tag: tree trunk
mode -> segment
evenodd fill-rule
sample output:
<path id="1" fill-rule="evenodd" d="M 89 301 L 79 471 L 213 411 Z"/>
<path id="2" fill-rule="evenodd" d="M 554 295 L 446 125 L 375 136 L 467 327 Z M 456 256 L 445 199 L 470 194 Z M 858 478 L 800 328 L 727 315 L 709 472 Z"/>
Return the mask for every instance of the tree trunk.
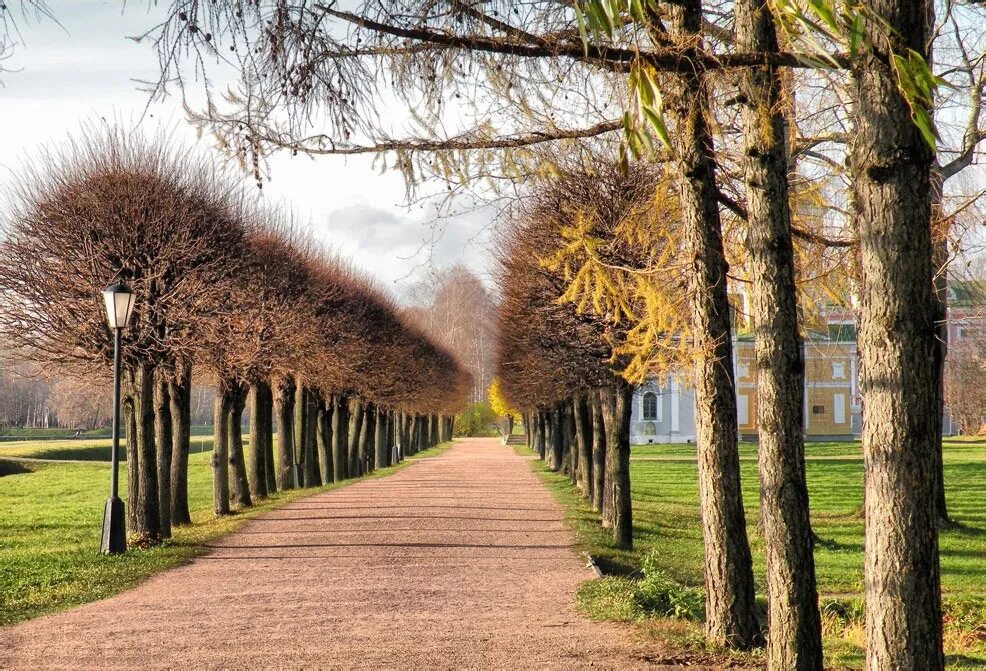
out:
<path id="1" fill-rule="evenodd" d="M 695 352 L 696 436 L 705 559 L 706 605 L 706 634 L 711 643 L 742 649 L 753 647 L 761 640 L 756 614 L 752 565 L 741 494 L 737 437 L 737 420 L 729 305 L 727 297 L 727 266 L 724 253 L 713 155 L 715 150 L 706 120 L 709 113 L 708 94 L 702 73 L 696 71 L 671 76 L 668 110 L 676 128 L 671 134 L 679 186 L 684 245 L 690 264 L 687 275 Z M 692 47 L 698 41 L 702 22 L 702 0 L 685 0 L 667 5 L 668 23 L 675 41 Z"/>
<path id="2" fill-rule="evenodd" d="M 348 452 L 349 428 L 349 411 L 348 400 L 345 396 L 337 394 L 333 396 L 332 428 L 333 470 L 333 481 L 339 482 L 348 477 L 348 467 L 349 463 Z"/>
<path id="3" fill-rule="evenodd" d="M 604 421 L 602 413 L 602 407 L 601 394 L 605 393 L 603 389 L 589 396 L 592 427 L 592 470 L 591 501 L 594 509 L 602 515 L 604 510 L 606 447 L 606 438 Z"/>
<path id="4" fill-rule="evenodd" d="M 933 296 L 930 185 L 931 152 L 911 118 L 911 109 L 899 92 L 889 63 L 891 54 L 927 54 L 929 6 L 921 1 L 870 0 L 863 5 L 877 18 L 864 21 L 868 37 L 852 64 L 856 125 L 849 161 L 858 231 L 862 272 L 859 339 L 860 385 L 865 403 L 863 430 L 866 530 L 864 568 L 866 591 L 866 652 L 868 669 L 939 669 L 944 668 L 935 479 L 937 391 L 934 371 L 936 352 Z"/>
<path id="5" fill-rule="evenodd" d="M 603 400 L 601 409 L 605 426 L 608 449 L 606 450 L 603 526 L 612 529 L 614 540 L 619 547 L 628 549 L 632 547 L 632 502 L 630 488 L 629 461 L 630 450 L 629 441 L 629 426 L 633 392 L 632 387 L 621 378 L 616 381 L 613 389 L 602 396 Z"/>
<path id="6" fill-rule="evenodd" d="M 743 69 L 740 76 L 748 224 L 747 244 L 752 278 L 752 316 L 756 340 L 757 416 L 759 439 L 760 511 L 765 552 L 768 610 L 767 665 L 770 670 L 821 670 L 823 657 L 804 458 L 803 430 L 804 366 L 799 330 L 788 187 L 789 155 L 787 143 L 788 129 L 782 101 L 782 83 L 775 68 L 764 67 Z M 750 52 L 778 52 L 774 18 L 765 0 L 735 0 L 736 41 Z"/>
<path id="7" fill-rule="evenodd" d="M 373 468 L 375 464 L 373 458 L 373 447 L 375 443 L 376 417 L 376 410 L 375 406 L 371 404 L 367 404 L 363 413 L 359 451 L 360 471 L 361 475 L 370 472 Z"/>
<path id="8" fill-rule="evenodd" d="M 334 408 L 334 397 L 330 395 L 328 399 L 320 399 L 317 408 L 318 440 L 318 446 L 320 473 L 322 483 L 327 484 L 333 482 L 334 474 L 332 420 Z"/>
<path id="9" fill-rule="evenodd" d="M 156 377 L 154 395 L 155 431 L 160 523 L 161 538 L 170 538 L 172 534 L 171 527 L 171 460 L 173 445 L 171 407 L 168 381 L 164 371 L 159 371 Z"/>
<path id="10" fill-rule="evenodd" d="M 188 463 L 190 447 L 191 403 L 191 367 L 185 364 L 177 364 L 172 380 L 169 384 L 169 396 L 171 407 L 172 426 L 171 489 L 171 520 L 173 525 L 182 525 L 191 523 L 188 501 Z"/>
<path id="11" fill-rule="evenodd" d="M 211 460 L 213 475 L 213 509 L 216 516 L 228 515 L 230 511 L 229 490 L 229 463 L 228 459 L 229 417 L 230 402 L 228 382 L 220 380 L 215 390 L 213 419 L 214 425 L 214 442 Z"/>
<path id="12" fill-rule="evenodd" d="M 228 476 L 232 502 L 239 507 L 248 507 L 252 505 L 248 482 L 242 437 L 242 418 L 248 391 L 246 385 L 241 382 L 237 381 L 229 384 L 229 414 L 228 429 L 229 441 L 227 446 L 229 466 Z"/>
<path id="13" fill-rule="evenodd" d="M 277 489 L 281 491 L 292 489 L 296 486 L 294 479 L 294 402 L 295 383 L 293 377 L 285 376 L 278 380 L 276 385 L 275 410 L 277 416 L 278 432 L 277 467 L 275 473 Z"/>
<path id="14" fill-rule="evenodd" d="M 250 437 L 249 452 L 247 458 L 247 476 L 250 493 L 253 498 L 264 498 L 268 497 L 267 480 L 267 470 L 266 457 L 271 452 L 269 448 L 273 401 L 271 389 L 265 380 L 254 380 L 250 387 L 250 423 L 249 427 Z"/>
<path id="15" fill-rule="evenodd" d="M 418 448 L 420 429 L 420 416 L 416 414 L 411 417 L 409 433 L 409 454 L 412 455 L 418 452 Z"/>
<path id="16" fill-rule="evenodd" d="M 579 467 L 578 452 L 576 441 L 576 432 L 574 411 L 574 407 L 571 400 L 567 400 L 561 406 L 564 444 L 563 461 L 566 467 L 570 482 L 574 486 L 577 482 L 577 471 Z"/>
<path id="17" fill-rule="evenodd" d="M 303 480 L 305 488 L 318 487 L 322 484 L 318 455 L 317 443 L 318 437 L 318 407 L 323 404 L 321 397 L 312 389 L 306 386 L 304 390 L 304 400 L 305 410 L 303 418 L 305 425 L 304 457 Z"/>
<path id="18" fill-rule="evenodd" d="M 361 474 L 362 470 L 360 466 L 360 445 L 364 421 L 365 409 L 361 399 L 355 398 L 352 402 L 350 441 L 348 447 L 349 473 L 349 477 L 357 477 Z"/>
<path id="19" fill-rule="evenodd" d="M 130 506 L 135 509 L 134 527 L 130 530 L 130 534 L 138 537 L 137 545 L 150 545 L 157 544 L 161 537 L 158 482 L 157 475 L 155 429 L 154 394 L 154 367 L 144 364 L 139 364 L 134 372 L 132 396 L 136 433 L 137 471 L 138 488 L 136 497 L 130 495 Z"/>
<path id="20" fill-rule="evenodd" d="M 121 399 L 125 430 L 126 448 L 126 460 L 128 487 L 127 524 L 128 534 L 134 533 L 139 526 L 138 510 L 136 504 L 140 489 L 139 472 L 139 455 L 137 435 L 137 418 L 138 414 L 134 395 L 135 380 L 132 371 L 123 371 Z"/>
<path id="21" fill-rule="evenodd" d="M 938 409 L 935 416 L 935 434 L 937 438 L 937 448 L 934 453 L 933 482 L 937 524 L 941 528 L 948 528 L 952 525 L 948 512 L 945 490 L 942 447 L 943 429 L 943 417 L 945 408 L 944 385 L 945 365 L 948 352 L 948 267 L 949 261 L 948 222 L 945 218 L 942 209 L 944 178 L 938 168 L 938 162 L 935 158 L 932 168 L 931 180 L 932 256 L 933 287 L 932 300 L 936 339 L 935 355 L 933 359 L 933 376 L 936 395 L 935 403 Z"/>
<path id="22" fill-rule="evenodd" d="M 381 469 L 386 467 L 387 458 L 386 454 L 387 450 L 387 411 L 378 407 L 376 410 L 376 418 L 374 442 L 374 458 L 375 468 Z"/>
<path id="23" fill-rule="evenodd" d="M 535 412 L 535 420 L 537 437 L 536 444 L 537 450 L 539 457 L 543 462 L 546 459 L 547 445 L 547 438 L 546 434 L 547 426 L 546 413 L 542 409 Z"/>
<path id="24" fill-rule="evenodd" d="M 573 397 L 573 417 L 577 457 L 577 470 L 576 474 L 578 487 L 588 501 L 592 501 L 592 430 L 589 409 L 585 395 L 580 394 Z"/>

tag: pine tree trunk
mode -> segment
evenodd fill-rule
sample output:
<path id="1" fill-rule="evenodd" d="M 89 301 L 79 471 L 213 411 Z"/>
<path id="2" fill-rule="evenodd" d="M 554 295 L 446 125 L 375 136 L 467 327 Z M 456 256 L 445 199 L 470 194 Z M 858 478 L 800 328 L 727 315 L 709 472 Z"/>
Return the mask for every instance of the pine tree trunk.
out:
<path id="1" fill-rule="evenodd" d="M 230 403 L 228 382 L 220 380 L 215 389 L 213 420 L 214 424 L 214 441 L 211 462 L 213 473 L 213 508 L 216 517 L 230 514 L 229 465 L 229 452 L 228 448 L 229 428 L 229 415 Z"/>
<path id="2" fill-rule="evenodd" d="M 362 471 L 360 464 L 360 446 L 364 421 L 365 409 L 361 399 L 355 398 L 352 402 L 352 406 L 350 430 L 348 450 L 348 458 L 349 464 L 348 473 L 349 477 L 358 477 Z"/>
<path id="3" fill-rule="evenodd" d="M 318 446 L 320 473 L 322 483 L 327 484 L 333 482 L 334 476 L 332 417 L 334 409 L 334 399 L 331 395 L 328 399 L 320 400 L 317 410 L 318 436 Z"/>
<path id="4" fill-rule="evenodd" d="M 162 538 L 170 538 L 172 534 L 171 527 L 171 460 L 173 445 L 171 407 L 168 379 L 162 370 L 156 375 L 154 397 L 156 453 L 159 501 L 160 529 Z"/>
<path id="5" fill-rule="evenodd" d="M 861 389 L 865 404 L 863 431 L 866 530 L 864 568 L 866 591 L 866 668 L 934 670 L 944 668 L 935 479 L 937 388 L 934 369 L 936 353 L 932 267 L 930 180 L 932 154 L 911 118 L 912 111 L 897 89 L 895 74 L 888 65 L 891 54 L 927 54 L 929 6 L 923 1 L 870 0 L 863 5 L 881 20 L 864 21 L 868 37 L 852 64 L 856 127 L 848 161 L 857 220 L 862 277 L 859 340 Z"/>
<path id="6" fill-rule="evenodd" d="M 292 489 L 296 486 L 294 480 L 294 403 L 295 383 L 293 377 L 285 376 L 276 381 L 275 412 L 277 416 L 278 432 L 278 441 L 275 474 L 277 489 L 281 491 Z"/>
<path id="7" fill-rule="evenodd" d="M 577 485 L 587 500 L 592 501 L 592 431 L 589 408 L 585 395 L 579 394 L 573 398 L 573 417 L 577 455 Z"/>
<path id="8" fill-rule="evenodd" d="M 183 525 L 191 523 L 188 501 L 188 463 L 190 448 L 191 408 L 191 367 L 185 364 L 177 364 L 173 377 L 169 385 L 169 397 L 171 405 L 172 428 L 171 487 L 171 520 L 173 525 Z"/>
<path id="9" fill-rule="evenodd" d="M 756 613 L 752 564 L 741 494 L 737 437 L 737 420 L 729 305 L 727 297 L 727 266 L 724 253 L 713 155 L 714 147 L 705 116 L 709 113 L 708 94 L 703 75 L 697 71 L 672 76 L 669 83 L 670 103 L 667 108 L 676 128 L 671 134 L 678 177 L 684 247 L 690 263 L 687 275 L 695 351 L 696 436 L 705 559 L 706 613 L 706 635 L 711 643 L 741 649 L 753 648 L 761 639 Z M 693 47 L 702 27 L 702 0 L 683 0 L 667 6 L 668 24 L 675 41 Z"/>
<path id="10" fill-rule="evenodd" d="M 231 502 L 241 508 L 252 506 L 252 501 L 249 489 L 242 437 L 242 418 L 247 396 L 247 387 L 241 382 L 231 382 L 229 386 L 228 454 L 229 468 L 228 473 L 231 496 Z"/>
<path id="11" fill-rule="evenodd" d="M 271 426 L 271 416 L 273 400 L 270 388 L 266 381 L 260 380 L 255 380 L 251 383 L 249 396 L 250 408 L 250 422 L 249 426 L 250 438 L 249 450 L 247 457 L 247 477 L 251 496 L 255 499 L 266 498 L 268 494 L 267 483 L 267 469 L 266 458 L 269 453 L 268 443 L 270 439 L 268 432 Z"/>
<path id="12" fill-rule="evenodd" d="M 756 343 L 758 448 L 762 534 L 765 549 L 768 608 L 767 667 L 776 670 L 821 670 L 823 657 L 804 458 L 803 434 L 804 366 L 799 330 L 788 187 L 789 155 L 787 143 L 788 131 L 782 100 L 782 82 L 775 68 L 746 68 L 740 76 L 748 224 L 749 267 L 752 277 L 752 314 Z M 764 0 L 736 0 L 734 13 L 738 45 L 751 52 L 778 52 L 774 17 Z"/>
<path id="13" fill-rule="evenodd" d="M 604 421 L 602 413 L 602 405 L 601 394 L 605 393 L 604 390 L 599 390 L 589 396 L 592 427 L 592 470 L 591 501 L 594 509 L 602 515 L 604 510 L 606 447 L 606 438 Z"/>
<path id="14" fill-rule="evenodd" d="M 385 468 L 387 464 L 387 411 L 378 407 L 376 410 L 376 418 L 374 442 L 374 460 L 375 468 L 380 469 Z"/>
<path id="15" fill-rule="evenodd" d="M 154 369 L 151 365 L 139 364 L 134 372 L 133 404 L 136 426 L 137 470 L 138 488 L 136 497 L 130 496 L 130 504 L 135 510 L 135 524 L 130 534 L 138 537 L 137 545 L 155 545 L 161 540 L 160 516 L 156 456 L 154 397 Z"/>
<path id="16" fill-rule="evenodd" d="M 349 463 L 348 452 L 349 428 L 349 409 L 348 400 L 345 396 L 337 394 L 333 396 L 332 429 L 333 471 L 333 481 L 340 482 L 348 477 L 348 467 Z"/>

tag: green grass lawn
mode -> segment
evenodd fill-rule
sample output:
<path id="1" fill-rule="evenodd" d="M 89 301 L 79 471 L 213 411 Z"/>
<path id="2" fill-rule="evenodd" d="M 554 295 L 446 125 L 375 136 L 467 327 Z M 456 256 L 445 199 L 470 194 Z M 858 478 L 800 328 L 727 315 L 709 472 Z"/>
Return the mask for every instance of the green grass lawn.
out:
<path id="1" fill-rule="evenodd" d="M 219 520 L 212 515 L 212 478 L 207 453 L 189 456 L 189 501 L 193 525 L 175 529 L 175 537 L 157 548 L 130 551 L 121 556 L 105 556 L 98 553 L 102 514 L 109 487 L 109 468 L 107 464 L 4 461 L 0 450 L 0 626 L 105 597 L 133 586 L 155 573 L 182 563 L 203 550 L 202 544 L 231 531 L 258 513 L 320 490 L 297 490 L 279 494 L 248 510 Z M 422 456 L 435 455 L 446 445 L 423 452 L 395 467 L 376 471 L 371 477 L 387 475 Z M 92 449 L 82 441 L 72 441 L 83 454 Z M 351 480 L 321 489 L 337 488 L 356 481 Z M 125 499 L 126 472 L 120 480 Z M 45 445 L 36 444 L 30 449 L 43 450 Z"/>
<path id="2" fill-rule="evenodd" d="M 0 459 L 8 457 L 61 460 L 105 461 L 111 460 L 111 438 L 96 438 L 94 439 L 55 439 L 31 441 L 32 440 L 0 442 Z M 199 453 L 211 451 L 213 440 L 212 435 L 195 435 L 190 438 L 190 453 L 194 455 Z M 121 458 L 125 460 L 125 450 L 121 450 Z M 244 443 L 248 443 L 248 436 L 244 436 Z"/>
<path id="3" fill-rule="evenodd" d="M 566 477 L 548 472 L 540 461 L 534 465 L 559 499 L 567 506 L 569 518 L 584 546 L 608 573 L 633 576 L 647 554 L 660 571 L 681 585 L 699 587 L 703 584 L 703 552 L 699 514 L 694 445 L 649 445 L 633 447 L 631 465 L 635 550 L 627 552 L 616 549 L 590 509 L 573 490 Z M 809 443 L 805 449 L 813 529 L 821 540 L 814 551 L 819 588 L 826 611 L 827 647 L 831 664 L 855 666 L 860 662 L 862 633 L 860 624 L 863 577 L 862 459 L 859 443 Z M 948 509 L 957 526 L 940 534 L 942 586 L 949 617 L 946 638 L 953 666 L 986 664 L 986 446 L 983 441 L 948 441 L 944 452 Z M 759 502 L 755 444 L 741 445 L 742 485 L 758 593 L 764 590 L 763 544 L 756 530 Z M 590 614 L 621 619 L 629 612 L 614 594 L 625 594 L 632 588 L 626 579 L 608 578 L 582 591 L 580 598 Z"/>

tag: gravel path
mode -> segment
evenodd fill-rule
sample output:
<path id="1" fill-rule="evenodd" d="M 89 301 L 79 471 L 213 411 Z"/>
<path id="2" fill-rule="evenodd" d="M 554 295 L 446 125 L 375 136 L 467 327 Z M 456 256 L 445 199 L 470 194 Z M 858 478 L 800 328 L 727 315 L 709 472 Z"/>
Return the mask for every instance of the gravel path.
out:
<path id="1" fill-rule="evenodd" d="M 573 595 L 578 583 L 593 576 L 572 549 L 573 537 L 562 521 L 562 512 L 521 456 L 494 440 L 467 440 L 435 458 L 425 458 L 389 477 L 360 481 L 346 488 L 298 500 L 250 521 L 234 533 L 211 544 L 212 551 L 179 568 L 159 574 L 137 588 L 108 599 L 0 630 L 0 668 L 229 668 L 401 668 L 655 668 L 644 651 L 618 625 L 590 622 L 573 611 Z"/>

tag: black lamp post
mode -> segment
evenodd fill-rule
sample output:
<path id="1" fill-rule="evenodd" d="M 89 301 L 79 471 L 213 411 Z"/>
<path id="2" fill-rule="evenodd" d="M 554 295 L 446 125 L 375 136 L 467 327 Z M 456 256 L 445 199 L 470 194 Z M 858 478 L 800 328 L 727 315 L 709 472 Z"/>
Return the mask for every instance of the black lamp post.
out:
<path id="1" fill-rule="evenodd" d="M 126 534 L 124 505 L 118 494 L 120 403 L 120 356 L 121 332 L 128 325 L 135 300 L 134 294 L 123 284 L 114 284 L 107 287 L 103 293 L 107 313 L 108 325 L 114 334 L 114 396 L 112 433 L 111 484 L 110 496 L 105 505 L 100 552 L 107 554 L 118 554 L 126 551 Z"/>

